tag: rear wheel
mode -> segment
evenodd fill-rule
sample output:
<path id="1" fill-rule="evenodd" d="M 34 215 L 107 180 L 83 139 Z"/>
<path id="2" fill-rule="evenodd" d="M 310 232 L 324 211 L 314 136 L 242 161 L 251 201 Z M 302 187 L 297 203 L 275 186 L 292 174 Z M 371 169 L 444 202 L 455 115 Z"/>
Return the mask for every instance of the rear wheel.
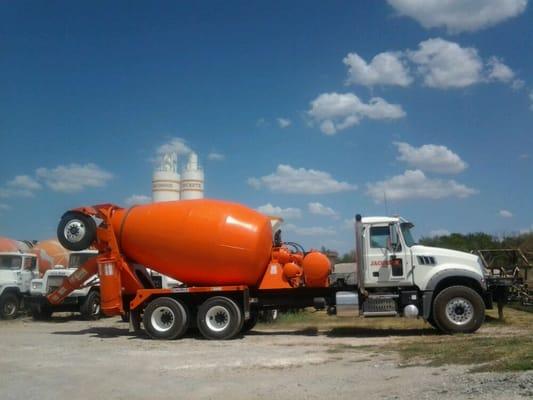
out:
<path id="1" fill-rule="evenodd" d="M 440 330 L 447 333 L 471 333 L 476 331 L 480 327 L 484 320 L 485 312 L 485 308 L 483 300 L 479 294 L 474 290 L 465 286 L 451 286 L 441 291 L 435 299 L 433 307 L 433 319 Z"/>
<path id="2" fill-rule="evenodd" d="M 152 339 L 169 340 L 176 339 L 182 336 L 186 331 L 188 326 L 189 318 L 187 311 L 184 305 L 179 301 L 169 297 L 159 297 L 150 302 L 144 311 L 143 319 L 143 323 L 146 331 Z"/>
<path id="3" fill-rule="evenodd" d="M 39 321 L 47 320 L 51 318 L 53 311 L 47 307 L 46 306 L 38 305 L 31 305 L 30 308 L 31 314 L 33 319 Z"/>
<path id="4" fill-rule="evenodd" d="M 19 298 L 16 294 L 12 293 L 6 293 L 0 297 L 0 318 L 5 319 L 13 319 L 17 317 L 20 307 L 20 302 Z"/>
<path id="5" fill-rule="evenodd" d="M 100 304 L 100 295 L 98 291 L 94 290 L 90 291 L 80 308 L 80 312 L 83 318 L 89 320 L 94 320 L 99 319 L 101 315 L 100 312 L 101 311 Z"/>
<path id="6" fill-rule="evenodd" d="M 237 304 L 232 300 L 226 297 L 218 296 L 207 300 L 198 308 L 197 322 L 198 328 L 201 334 L 207 339 L 222 340 L 230 339 L 236 336 L 242 330 L 244 321 L 241 310 Z"/>
<path id="7" fill-rule="evenodd" d="M 254 328 L 258 321 L 258 312 L 256 311 L 250 311 L 250 317 L 249 319 L 244 321 L 243 326 L 241 332 L 244 333 L 248 332 Z"/>

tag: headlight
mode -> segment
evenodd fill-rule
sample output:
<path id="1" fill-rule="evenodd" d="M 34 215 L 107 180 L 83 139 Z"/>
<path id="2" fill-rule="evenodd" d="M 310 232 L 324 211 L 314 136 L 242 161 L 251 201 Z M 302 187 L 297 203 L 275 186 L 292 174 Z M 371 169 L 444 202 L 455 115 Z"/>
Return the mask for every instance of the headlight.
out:
<path id="1" fill-rule="evenodd" d="M 31 285 L 32 290 L 37 290 L 42 289 L 43 283 L 41 282 L 32 282 Z"/>

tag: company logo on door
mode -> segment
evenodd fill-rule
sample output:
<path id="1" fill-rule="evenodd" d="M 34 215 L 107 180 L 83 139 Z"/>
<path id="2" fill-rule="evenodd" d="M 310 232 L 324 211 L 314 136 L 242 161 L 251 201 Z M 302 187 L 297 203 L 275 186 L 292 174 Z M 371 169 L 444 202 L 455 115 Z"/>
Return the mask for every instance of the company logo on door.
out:
<path id="1" fill-rule="evenodd" d="M 390 260 L 373 260 L 370 265 L 373 266 L 377 266 L 381 267 L 388 266 L 398 266 L 402 264 L 401 259 L 394 259 Z"/>

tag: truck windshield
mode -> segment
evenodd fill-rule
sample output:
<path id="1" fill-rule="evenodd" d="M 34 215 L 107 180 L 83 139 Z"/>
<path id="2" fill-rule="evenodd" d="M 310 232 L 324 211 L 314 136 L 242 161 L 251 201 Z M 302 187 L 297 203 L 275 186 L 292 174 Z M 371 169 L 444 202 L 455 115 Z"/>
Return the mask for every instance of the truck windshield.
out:
<path id="1" fill-rule="evenodd" d="M 414 226 L 413 224 L 409 223 L 402 223 L 401 225 L 401 229 L 402 233 L 405 243 L 408 247 L 410 247 L 416 244 L 415 239 L 414 241 L 413 236 L 411 230 Z"/>
<path id="2" fill-rule="evenodd" d="M 77 254 L 70 254 L 69 261 L 69 268 L 77 268 L 81 266 L 88 260 L 91 258 L 96 256 L 96 254 L 92 253 L 79 253 Z"/>
<path id="3" fill-rule="evenodd" d="M 21 256 L 13 255 L 0 255 L 0 270 L 18 270 L 21 268 L 22 264 L 22 258 Z"/>

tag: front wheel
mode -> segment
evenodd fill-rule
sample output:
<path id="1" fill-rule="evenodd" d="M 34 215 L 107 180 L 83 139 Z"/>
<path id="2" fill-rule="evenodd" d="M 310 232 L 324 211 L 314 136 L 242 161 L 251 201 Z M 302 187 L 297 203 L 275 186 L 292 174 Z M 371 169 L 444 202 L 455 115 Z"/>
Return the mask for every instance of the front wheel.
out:
<path id="1" fill-rule="evenodd" d="M 17 317 L 20 307 L 20 302 L 19 298 L 16 294 L 12 293 L 5 293 L 0 299 L 0 318 L 8 320 L 9 319 L 13 319 Z"/>
<path id="2" fill-rule="evenodd" d="M 100 304 L 100 295 L 98 291 L 92 290 L 87 296 L 80 308 L 80 312 L 83 318 L 87 320 L 95 320 L 99 319 L 101 315 L 100 313 L 101 309 Z"/>
<path id="3" fill-rule="evenodd" d="M 484 320 L 485 314 L 485 307 L 482 297 L 474 290 L 465 286 L 451 286 L 441 291 L 435 299 L 433 307 L 433 319 L 440 330 L 447 333 L 472 333 L 479 329 Z"/>
<path id="4" fill-rule="evenodd" d="M 37 305 L 31 305 L 30 308 L 31 314 L 33 319 L 37 321 L 42 321 L 50 319 L 52 315 L 53 311 L 47 307 L 45 306 L 39 305 L 35 304 Z"/>
<path id="5" fill-rule="evenodd" d="M 237 335 L 242 330 L 244 321 L 243 315 L 240 308 L 234 301 L 229 298 L 221 296 L 217 296 L 206 300 L 199 308 L 197 316 L 197 324 L 200 332 L 206 339 L 221 340 L 225 340 L 230 339 Z"/>

